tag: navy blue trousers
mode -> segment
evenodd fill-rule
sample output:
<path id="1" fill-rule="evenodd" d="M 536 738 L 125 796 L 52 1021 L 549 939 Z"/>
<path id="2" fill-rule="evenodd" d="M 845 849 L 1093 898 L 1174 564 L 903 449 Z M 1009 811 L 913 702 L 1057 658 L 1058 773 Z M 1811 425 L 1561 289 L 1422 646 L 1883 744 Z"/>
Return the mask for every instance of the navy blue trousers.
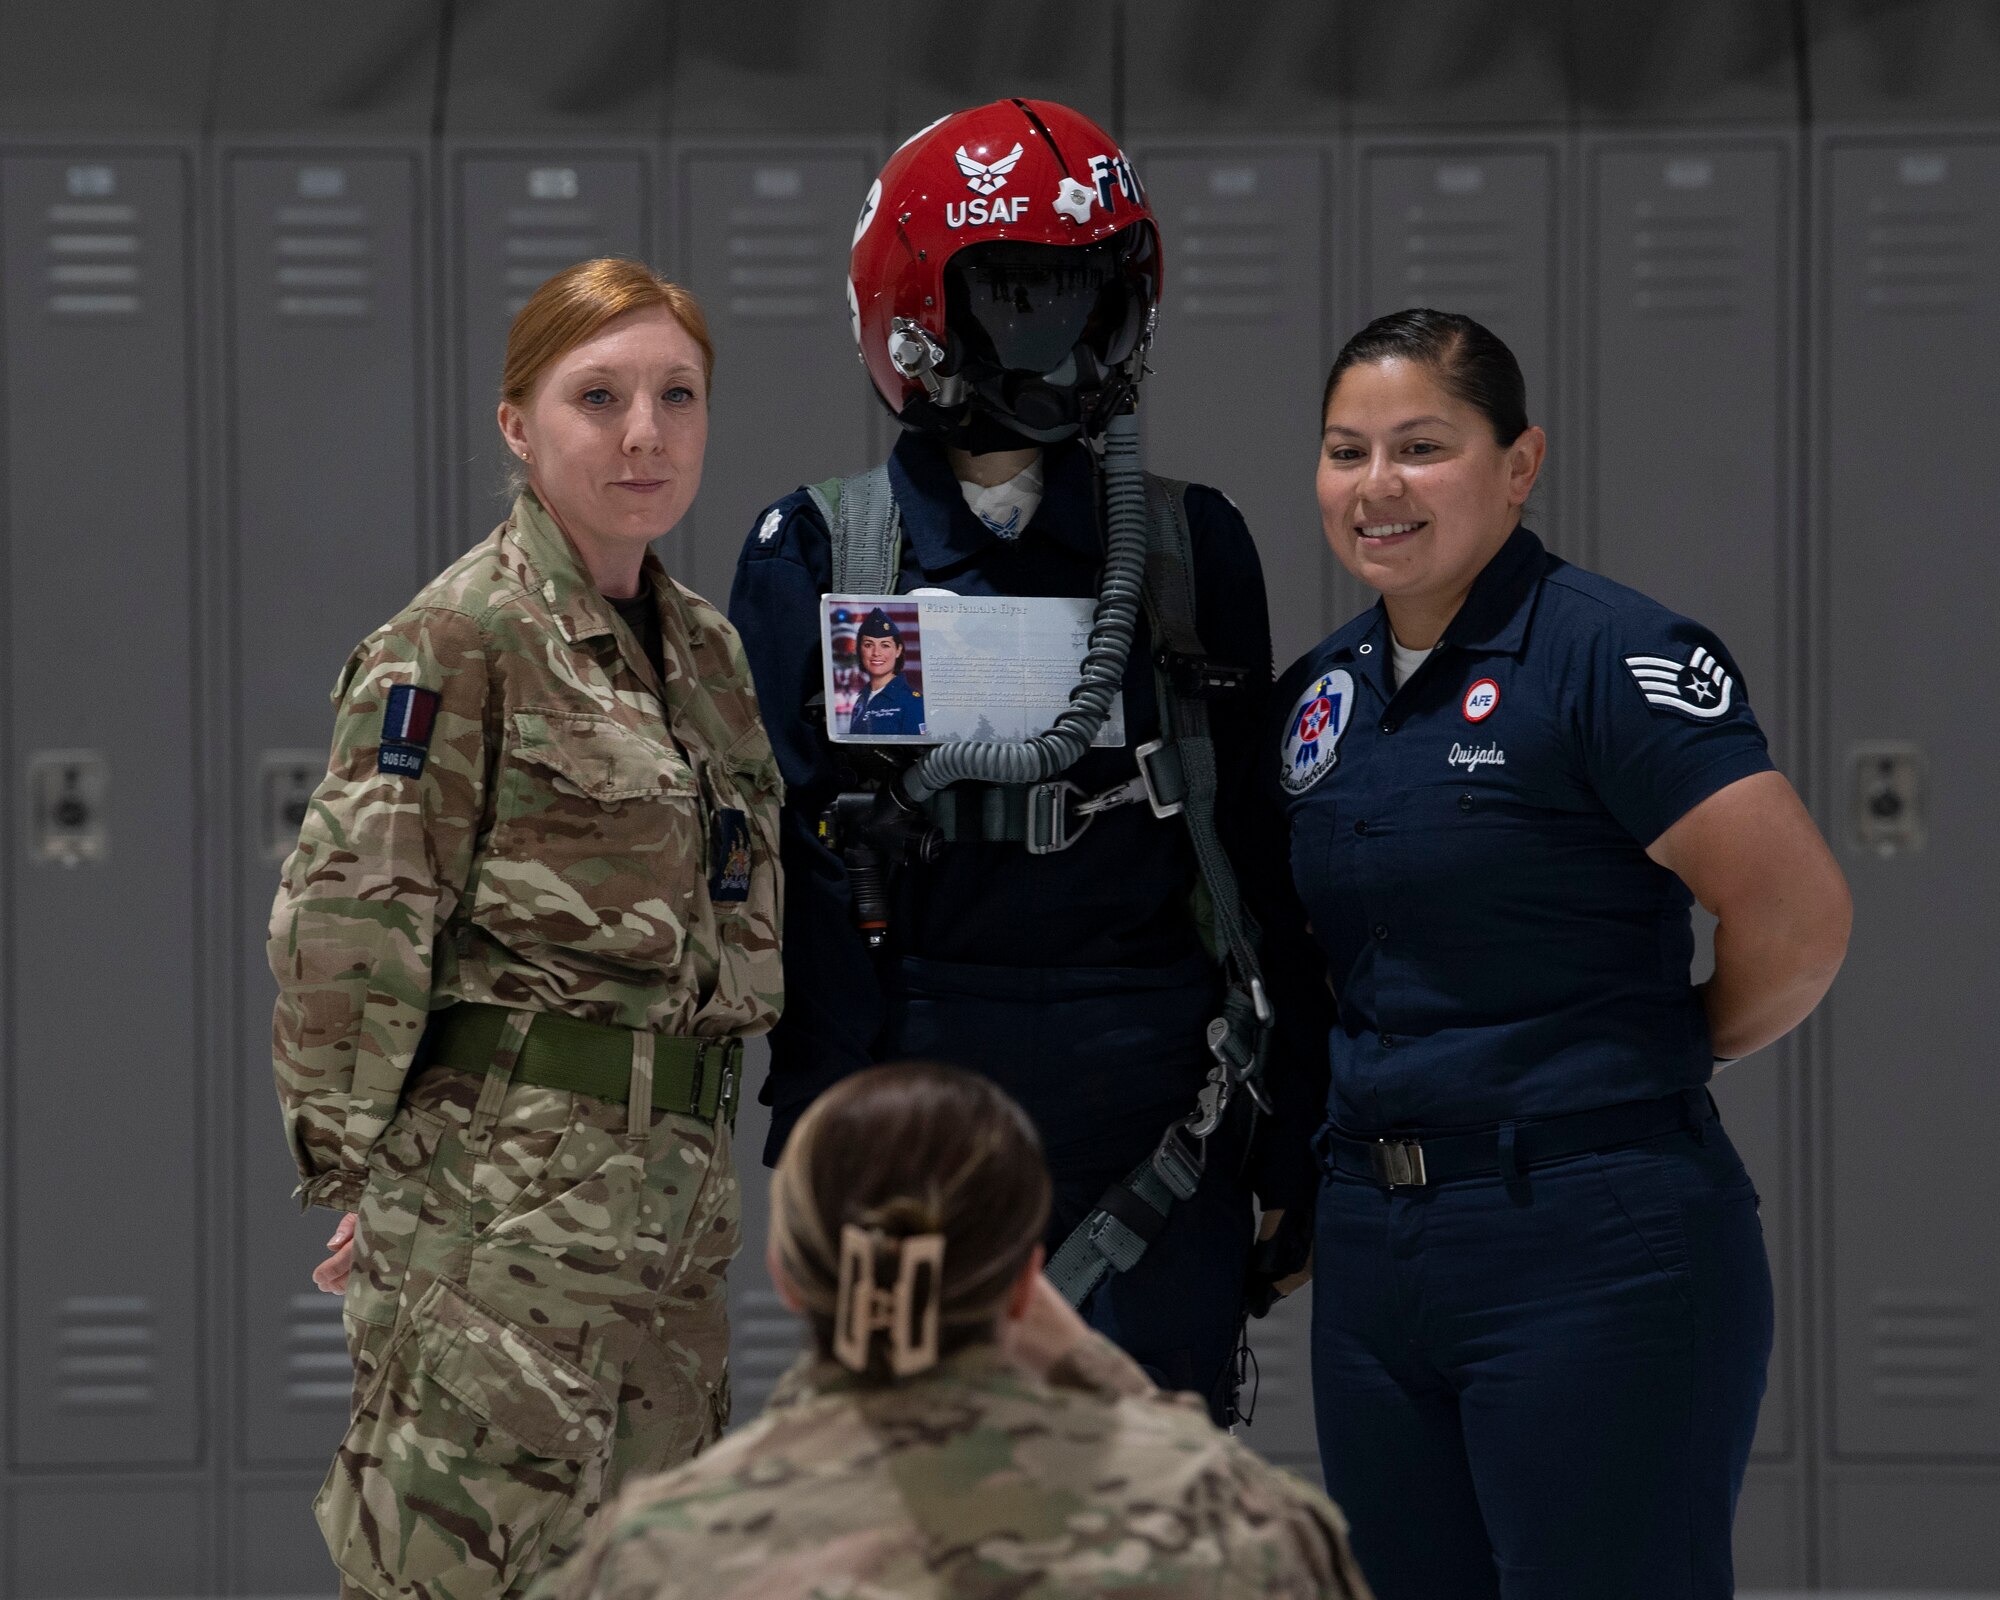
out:
<path id="1" fill-rule="evenodd" d="M 1204 958 L 1169 969 L 1010 969 L 908 959 L 899 962 L 889 988 L 889 1021 L 877 1057 L 942 1061 L 986 1073 L 1020 1102 L 1041 1135 L 1055 1190 L 1046 1246 L 1051 1255 L 1112 1182 L 1126 1177 L 1154 1148 L 1170 1122 L 1188 1116 L 1207 1068 L 1203 1031 L 1220 1006 L 1216 967 Z M 1209 1143 L 1207 1170 L 1194 1198 L 1178 1206 L 1134 1270 L 1108 1277 L 1082 1309 L 1091 1325 L 1131 1355 L 1163 1387 L 1201 1394 L 1219 1420 L 1233 1396 L 1234 1359 L 1242 1318 L 1242 1293 L 1254 1232 L 1251 1195 L 1240 1179 L 1244 1147 L 1239 1117 Z"/>
<path id="2" fill-rule="evenodd" d="M 1718 1121 L 1692 1132 L 1535 1166 L 1509 1184 L 1494 1176 L 1391 1191 L 1340 1173 L 1326 1176 L 1317 1215 L 1312 1335 L 1316 1417 L 1327 1488 L 1350 1518 L 1354 1552 L 1380 1600 L 1690 1600 L 1733 1595 L 1731 1525 L 1762 1397 L 1772 1337 L 1772 1286 L 1751 1183 Z"/>

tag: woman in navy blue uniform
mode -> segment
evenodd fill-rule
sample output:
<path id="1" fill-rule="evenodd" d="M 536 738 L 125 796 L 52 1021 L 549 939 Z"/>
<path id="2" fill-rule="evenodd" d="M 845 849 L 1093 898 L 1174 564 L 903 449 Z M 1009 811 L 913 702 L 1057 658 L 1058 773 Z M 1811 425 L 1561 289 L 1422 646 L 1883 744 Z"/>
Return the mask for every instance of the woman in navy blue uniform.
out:
<path id="1" fill-rule="evenodd" d="M 1704 1088 L 1718 1064 L 1765 1047 L 1800 1022 L 1827 990 L 1844 954 L 1851 907 L 1839 869 L 1790 785 L 1774 770 L 1738 667 L 1712 633 L 1637 593 L 1552 557 L 1520 520 L 1545 452 L 1512 353 L 1470 318 L 1417 309 L 1378 319 L 1348 343 L 1328 379 L 1317 484 L 1325 534 L 1342 563 L 1383 598 L 1289 669 L 1269 760 L 1289 816 L 1293 873 L 1338 998 L 1315 1242 L 1313 1381 L 1326 1483 L 1352 1517 L 1357 1554 L 1382 1600 L 1731 1595 L 1731 1522 L 1764 1387 L 1773 1306 L 1755 1193 Z M 1692 983 L 1691 896 L 1719 917 L 1714 976 Z"/>
<path id="2" fill-rule="evenodd" d="M 858 737 L 913 736 L 925 733 L 921 698 L 902 674 L 906 651 L 899 628 L 880 606 L 872 608 L 856 633 L 856 658 L 864 679 L 863 689 L 849 716 L 848 733 Z"/>

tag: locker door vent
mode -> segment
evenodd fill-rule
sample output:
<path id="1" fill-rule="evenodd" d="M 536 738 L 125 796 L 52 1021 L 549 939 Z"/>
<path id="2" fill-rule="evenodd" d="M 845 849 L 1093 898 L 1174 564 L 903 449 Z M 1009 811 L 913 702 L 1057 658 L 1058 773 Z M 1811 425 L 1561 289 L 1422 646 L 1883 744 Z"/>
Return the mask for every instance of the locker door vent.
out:
<path id="1" fill-rule="evenodd" d="M 751 198 L 730 208 L 727 218 L 729 309 L 732 315 L 763 322 L 817 320 L 840 306 L 840 295 L 832 285 L 844 282 L 844 272 L 830 269 L 831 262 L 845 262 L 846 248 L 820 208 L 799 198 L 803 193 L 803 174 L 794 168 L 767 167 L 752 173 Z"/>
<path id="2" fill-rule="evenodd" d="M 1872 311 L 1894 314 L 1949 314 L 1969 311 L 1976 302 L 1980 268 L 1976 220 L 1972 213 L 1942 198 L 1930 199 L 1905 194 L 1871 196 L 1864 240 L 1864 304 Z"/>
<path id="3" fill-rule="evenodd" d="M 277 314 L 290 319 L 349 321 L 367 319 L 375 308 L 372 293 L 376 278 L 373 239 L 366 207 L 356 204 L 303 202 L 280 206 L 275 215 L 273 286 Z M 345 185 L 320 185 L 336 193 Z"/>
<path id="4" fill-rule="evenodd" d="M 605 236 L 599 216 L 588 204 L 550 201 L 509 207 L 505 216 L 507 231 L 502 242 L 501 298 L 506 319 L 510 321 L 543 282 L 569 265 L 604 254 Z M 576 193 L 575 174 L 568 169 L 539 169 L 530 175 L 530 193 L 555 195 Z M 568 184 L 549 180 L 567 176 Z"/>
<path id="5" fill-rule="evenodd" d="M 1733 317 L 1741 314 L 1745 256 L 1741 218 L 1721 212 L 1680 208 L 1654 201 L 1641 201 L 1634 206 L 1632 306 L 1643 315 L 1672 318 L 1715 316 Z"/>
<path id="6" fill-rule="evenodd" d="M 316 1292 L 291 1296 L 286 1303 L 285 1398 L 290 1405 L 319 1409 L 348 1405 L 353 1377 L 342 1321 L 342 1299 Z"/>
<path id="7" fill-rule="evenodd" d="M 785 1308 L 772 1288 L 762 1287 L 741 1289 L 732 1312 L 731 1382 L 735 1420 L 740 1423 L 757 1417 L 779 1378 L 796 1360 L 804 1347 L 801 1320 Z"/>
<path id="8" fill-rule="evenodd" d="M 155 1406 L 159 1343 L 152 1300 L 143 1296 L 83 1296 L 63 1299 L 58 1310 L 56 1391 L 58 1409 L 96 1414 L 146 1411 Z"/>
<path id="9" fill-rule="evenodd" d="M 1871 1387 L 1876 1400 L 1888 1405 L 1965 1407 L 1978 1403 L 1981 1360 L 1981 1308 L 1966 1294 L 1926 1294 L 1879 1290 L 1873 1298 L 1872 1323 Z"/>
<path id="10" fill-rule="evenodd" d="M 1223 166 L 1210 170 L 1205 200 L 1181 209 L 1175 234 L 1181 265 L 1175 273 L 1177 311 L 1191 321 L 1274 322 L 1279 315 L 1283 285 L 1279 217 L 1269 201 L 1258 198 L 1261 174 L 1252 166 Z"/>
<path id="11" fill-rule="evenodd" d="M 1445 165 L 1436 174 L 1439 198 L 1405 207 L 1402 280 L 1412 291 L 1411 304 L 1444 304 L 1487 321 L 1512 310 L 1517 302 L 1515 223 L 1500 209 L 1465 198 L 1483 191 L 1484 181 L 1473 182 L 1468 175 L 1483 172 L 1477 167 Z"/>
<path id="12" fill-rule="evenodd" d="M 66 319 L 127 318 L 142 311 L 140 289 L 144 251 L 136 206 L 122 202 L 70 202 L 54 204 L 47 209 L 45 248 L 48 257 L 46 309 L 54 316 Z"/>

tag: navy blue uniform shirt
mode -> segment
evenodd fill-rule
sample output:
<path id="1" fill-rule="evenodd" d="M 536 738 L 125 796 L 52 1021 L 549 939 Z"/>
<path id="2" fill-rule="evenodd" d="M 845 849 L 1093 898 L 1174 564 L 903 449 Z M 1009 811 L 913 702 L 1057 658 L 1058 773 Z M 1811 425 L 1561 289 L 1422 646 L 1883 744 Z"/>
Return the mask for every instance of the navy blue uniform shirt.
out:
<path id="1" fill-rule="evenodd" d="M 1691 808 L 1729 783 L 1772 766 L 1737 667 L 1713 634 L 1629 589 L 1561 561 L 1523 527 L 1491 559 L 1430 657 L 1393 693 L 1389 624 L 1379 601 L 1291 668 L 1278 685 L 1282 717 L 1264 757 L 1290 819 L 1292 873 L 1337 992 L 1340 1019 L 1330 1033 L 1330 1118 L 1359 1132 L 1489 1125 L 1670 1094 L 1707 1081 L 1713 1067 L 1705 1015 L 1690 978 L 1692 898 L 1677 876 L 1647 858 L 1646 847 Z"/>
<path id="2" fill-rule="evenodd" d="M 872 691 L 865 687 L 849 715 L 847 733 L 861 737 L 919 735 L 924 732 L 924 716 L 921 698 L 900 673 L 895 673 L 880 691 Z"/>
<path id="3" fill-rule="evenodd" d="M 842 750 L 825 739 L 821 712 L 807 704 L 821 689 L 819 597 L 831 587 L 830 537 L 803 489 L 761 514 L 744 546 L 730 600 L 788 791 L 783 825 L 785 1010 L 771 1037 L 772 1065 L 764 1096 L 774 1106 L 772 1154 L 815 1094 L 870 1061 L 885 1018 L 882 973 L 852 924 L 844 865 L 815 836 L 816 819 L 845 783 Z M 1038 858 L 1016 843 L 952 843 L 934 865 L 902 869 L 889 957 L 1012 969 L 1169 969 L 1201 957 L 1203 947 L 1191 904 L 1199 872 L 1184 824 L 1137 804 L 1104 812 L 1074 848 Z M 1266 931 L 1266 981 L 1279 1015 L 1268 1071 L 1278 1113 L 1260 1138 L 1252 1178 L 1270 1203 L 1309 1204 L 1317 1179 L 1306 1144 L 1325 1098 L 1324 1038 L 1332 1010 L 1285 868 L 1282 818 L 1258 774 L 1271 687 L 1269 624 L 1260 566 L 1240 514 L 1218 491 L 1194 485 L 1187 496 L 1202 641 L 1214 660 L 1248 669 L 1248 686 L 1210 704 L 1218 764 L 1217 827 L 1252 911 Z M 963 595 L 1095 597 L 1104 548 L 1091 460 L 1081 444 L 1056 445 L 1044 452 L 1045 497 L 1019 539 L 1001 539 L 969 510 L 941 445 L 905 434 L 888 467 L 904 528 L 898 592 L 931 585 Z M 1158 734 L 1151 636 L 1142 616 L 1123 685 L 1127 747 L 1089 750 L 1065 776 L 1089 794 L 1120 786 L 1135 774 L 1133 747 Z M 1206 1062 L 1205 1041 L 1192 1027 L 1184 1060 L 1161 1064 L 1178 1109 L 1182 1082 Z M 1150 1094 L 1147 1083 L 1132 1084 L 1134 1104 Z"/>

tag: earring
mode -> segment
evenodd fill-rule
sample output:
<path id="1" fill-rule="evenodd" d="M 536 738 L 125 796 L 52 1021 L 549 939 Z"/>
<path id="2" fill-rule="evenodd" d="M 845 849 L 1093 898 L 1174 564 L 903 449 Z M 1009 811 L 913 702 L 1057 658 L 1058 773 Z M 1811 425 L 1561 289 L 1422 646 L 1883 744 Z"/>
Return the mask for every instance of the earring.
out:
<path id="1" fill-rule="evenodd" d="M 524 450 L 520 450 L 516 452 L 520 460 L 526 463 L 531 459 L 528 451 Z"/>

